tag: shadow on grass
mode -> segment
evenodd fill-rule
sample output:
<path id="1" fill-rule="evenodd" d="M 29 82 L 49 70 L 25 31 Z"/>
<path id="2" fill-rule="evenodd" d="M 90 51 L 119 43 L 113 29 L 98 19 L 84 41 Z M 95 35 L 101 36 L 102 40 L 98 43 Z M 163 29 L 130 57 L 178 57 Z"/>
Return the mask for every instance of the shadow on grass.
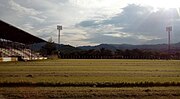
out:
<path id="1" fill-rule="evenodd" d="M 29 82 L 1 82 L 0 85 L 0 87 L 163 87 L 178 86 L 180 87 L 180 83 L 178 82 L 166 82 L 162 83 L 158 82 L 137 82 L 133 83 L 123 82 L 118 83 L 106 82 L 102 83 L 104 82 L 89 82 L 73 83 L 56 83 L 40 82 L 35 83 Z"/>

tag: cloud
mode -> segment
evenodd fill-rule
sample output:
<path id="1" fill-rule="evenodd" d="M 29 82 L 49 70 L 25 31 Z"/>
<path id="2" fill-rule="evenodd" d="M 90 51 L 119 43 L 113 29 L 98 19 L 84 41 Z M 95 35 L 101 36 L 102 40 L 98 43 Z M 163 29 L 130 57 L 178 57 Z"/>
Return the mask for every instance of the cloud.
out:
<path id="1" fill-rule="evenodd" d="M 34 9 L 30 8 L 28 8 L 24 7 L 17 3 L 12 0 L 10 0 L 9 3 L 9 4 L 11 8 L 12 9 L 16 11 L 20 14 L 34 15 L 37 15 L 42 13 Z"/>
<path id="2" fill-rule="evenodd" d="M 31 31 L 31 30 L 35 28 L 30 24 L 24 24 L 23 27 L 27 30 Z"/>
<path id="3" fill-rule="evenodd" d="M 96 33 L 92 35 L 89 35 L 91 36 L 87 39 L 84 39 L 84 41 L 88 41 L 92 43 L 98 44 L 102 43 L 107 44 L 125 44 L 123 43 L 130 44 L 134 44 L 134 42 L 139 43 L 142 41 L 132 36 L 122 37 L 123 36 L 119 36 L 121 37 L 112 35 L 110 36 L 103 33 Z"/>
<path id="4" fill-rule="evenodd" d="M 34 35 L 47 40 L 51 37 L 53 38 L 53 41 L 57 42 L 57 24 L 63 25 L 63 29 L 61 32 L 61 43 L 73 45 L 77 46 L 80 45 L 91 45 L 103 43 L 114 43 L 118 44 L 121 43 L 140 44 L 149 42 L 154 41 L 160 41 L 164 42 L 167 37 L 167 32 L 166 34 L 165 28 L 168 24 L 173 25 L 173 32 L 172 37 L 174 41 L 172 42 L 178 42 L 180 38 L 180 23 L 178 14 L 178 10 L 172 9 L 165 9 L 155 8 L 151 6 L 146 6 L 144 0 L 140 4 L 139 0 L 0 0 L 0 19 L 26 31 Z"/>
<path id="5" fill-rule="evenodd" d="M 94 27 L 99 25 L 98 21 L 94 20 L 85 20 L 87 21 L 83 21 L 76 25 L 79 25 L 85 27 Z"/>
<path id="6" fill-rule="evenodd" d="M 29 17 L 35 20 L 40 22 L 41 23 L 45 21 L 45 19 L 44 18 L 34 17 L 36 16 L 31 16 Z"/>
<path id="7" fill-rule="evenodd" d="M 25 30 L 26 31 L 31 33 L 36 36 L 40 37 L 47 40 L 52 36 L 57 42 L 56 38 L 57 34 L 56 27 L 56 25 L 59 24 L 63 25 L 62 35 L 62 42 L 70 44 L 71 42 L 73 45 L 84 44 L 90 44 L 89 41 L 84 41 L 81 39 L 87 39 L 88 32 L 87 32 L 85 28 L 82 28 L 75 25 L 83 21 L 90 20 L 103 20 L 109 18 L 110 18 L 120 12 L 122 7 L 126 5 L 126 3 L 122 1 L 123 2 L 119 3 L 119 0 L 111 0 L 113 1 L 105 0 L 85 0 L 87 1 L 81 0 L 50 0 L 52 1 L 46 0 L 25 0 L 27 1 L 21 0 L 16 1 L 14 0 L 7 0 L 5 4 L 4 2 L 6 1 L 0 1 L 2 3 L 7 6 L 5 7 L 0 7 L 5 9 L 1 11 L 3 14 L 0 15 L 1 19 L 5 20 L 6 22 L 11 23 L 18 27 Z M 94 22 L 98 24 L 98 21 Z M 110 6 L 113 5 L 115 6 Z M 8 16 L 9 18 L 6 17 Z"/>
<path id="8" fill-rule="evenodd" d="M 107 34 L 103 34 L 106 36 L 116 37 L 123 38 L 131 36 L 132 35 L 130 35 L 126 33 L 109 33 Z"/>
<path id="9" fill-rule="evenodd" d="M 93 41 L 98 41 L 95 43 L 102 43 L 106 42 L 109 38 L 109 42 L 114 43 L 121 43 L 142 44 L 155 40 L 158 41 L 163 41 L 161 42 L 156 42 L 159 43 L 167 43 L 165 42 L 164 42 L 167 37 L 166 31 L 165 30 L 166 26 L 171 25 L 173 25 L 173 35 L 172 33 L 173 42 L 179 42 L 179 35 L 180 28 L 179 30 L 180 23 L 178 13 L 176 9 L 159 9 L 155 12 L 153 7 L 147 6 L 142 6 L 133 4 L 129 4 L 131 5 L 126 6 L 121 13 L 117 14 L 117 15 L 105 20 L 103 20 L 97 23 L 96 20 L 91 20 L 83 21 L 77 25 L 85 28 L 89 28 L 88 31 L 92 35 L 99 34 L 96 36 L 100 37 L 101 36 L 107 39 L 107 40 L 102 40 L 102 41 L 98 38 L 94 36 L 89 36 L 88 40 Z M 115 39 L 120 38 L 117 40 Z M 94 40 L 97 39 L 99 40 Z"/>

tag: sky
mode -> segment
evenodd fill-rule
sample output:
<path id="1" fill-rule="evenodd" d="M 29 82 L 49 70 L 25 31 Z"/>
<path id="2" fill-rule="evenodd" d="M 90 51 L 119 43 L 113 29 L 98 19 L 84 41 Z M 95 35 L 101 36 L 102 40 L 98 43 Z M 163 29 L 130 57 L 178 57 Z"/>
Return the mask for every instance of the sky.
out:
<path id="1" fill-rule="evenodd" d="M 171 42 L 174 43 L 180 42 L 180 7 L 180 1 L 176 0 L 0 0 L 0 19 L 6 22 L 26 31 L 31 34 L 39 37 L 48 41 L 51 37 L 54 42 L 58 42 L 57 37 L 58 33 L 57 29 L 57 25 L 62 25 L 63 29 L 61 32 L 61 44 L 67 44 L 75 46 L 79 46 L 103 44 L 152 44 L 167 43 L 167 37 L 166 26 L 172 26 L 173 30 L 171 34 Z"/>

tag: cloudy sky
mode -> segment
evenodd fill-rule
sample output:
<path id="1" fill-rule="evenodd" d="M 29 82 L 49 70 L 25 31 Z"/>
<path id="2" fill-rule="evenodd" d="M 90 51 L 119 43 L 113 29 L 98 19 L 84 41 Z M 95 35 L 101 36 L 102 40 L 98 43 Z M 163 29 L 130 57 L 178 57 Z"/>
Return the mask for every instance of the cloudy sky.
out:
<path id="1" fill-rule="evenodd" d="M 50 39 L 52 37 L 53 41 L 57 43 L 57 35 L 58 33 L 56 29 L 57 25 L 62 25 L 63 29 L 61 32 L 61 43 L 65 44 L 69 44 L 75 46 L 90 45 L 94 45 L 103 43 L 114 44 L 136 44 L 167 43 L 167 34 L 165 30 L 166 26 L 173 26 L 172 37 L 172 42 L 180 42 L 180 18 L 179 13 L 180 5 L 180 1 L 176 0 L 0 0 L 0 19 L 32 34 L 46 40 Z"/>

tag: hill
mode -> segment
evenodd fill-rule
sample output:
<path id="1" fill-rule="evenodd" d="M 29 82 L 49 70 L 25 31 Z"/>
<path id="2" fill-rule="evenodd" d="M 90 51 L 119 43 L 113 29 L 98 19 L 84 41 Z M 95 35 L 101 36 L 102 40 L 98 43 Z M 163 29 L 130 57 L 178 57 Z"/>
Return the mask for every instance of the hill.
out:
<path id="1" fill-rule="evenodd" d="M 101 45 L 93 46 L 83 46 L 77 47 L 83 50 L 97 49 L 96 50 L 103 48 L 108 49 L 114 51 L 117 49 L 125 50 L 126 49 L 133 50 L 131 49 L 136 49 L 151 50 L 167 50 L 167 46 L 169 45 L 165 44 L 160 44 L 146 45 L 138 45 L 124 44 L 99 44 Z M 178 43 L 172 44 L 171 47 L 173 50 L 180 50 L 180 42 Z"/>
<path id="2" fill-rule="evenodd" d="M 61 51 L 61 52 L 66 53 L 70 53 L 75 52 L 83 50 L 78 48 L 77 48 L 70 45 L 66 45 L 62 44 L 61 45 L 57 44 L 55 44 L 55 46 L 59 46 L 59 47 Z M 31 49 L 35 50 L 33 51 L 38 51 L 47 43 L 45 42 L 41 43 L 38 43 L 30 45 L 29 45 Z"/>
<path id="3" fill-rule="evenodd" d="M 98 50 L 104 48 L 109 50 L 114 51 L 117 49 L 125 50 L 127 49 L 131 50 L 134 49 L 149 50 L 165 51 L 167 51 L 167 46 L 169 45 L 165 44 L 161 44 L 147 45 L 139 45 L 123 44 L 102 44 L 95 46 L 82 46 L 76 47 L 69 45 L 65 45 L 61 44 L 61 45 L 57 44 L 55 45 L 57 46 L 59 45 L 60 47 L 61 52 L 66 53 L 71 53 L 80 51 L 85 50 L 89 50 L 93 49 Z M 36 51 L 38 51 L 47 43 L 39 43 L 31 45 L 30 44 L 30 48 Z M 171 49 L 174 51 L 180 51 L 180 42 L 178 43 L 176 43 L 171 45 Z"/>

